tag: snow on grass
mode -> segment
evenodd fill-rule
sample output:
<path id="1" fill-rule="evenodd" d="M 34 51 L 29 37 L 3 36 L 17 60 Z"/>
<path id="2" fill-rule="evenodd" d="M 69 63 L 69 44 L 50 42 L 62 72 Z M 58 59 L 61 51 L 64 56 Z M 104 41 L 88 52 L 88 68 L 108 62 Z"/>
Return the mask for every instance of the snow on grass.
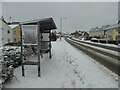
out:
<path id="1" fill-rule="evenodd" d="M 71 38 L 79 41 L 81 41 L 91 43 L 95 44 L 99 44 L 100 45 L 112 47 L 119 48 L 119 45 L 112 44 L 102 43 L 97 42 L 99 43 L 96 42 L 93 42 L 89 40 L 85 40 L 83 37 L 82 40 L 81 40 L 77 38 L 73 37 Z"/>
<path id="2" fill-rule="evenodd" d="M 7 88 L 117 88 L 118 86 L 118 82 L 115 80 L 118 79 L 117 75 L 113 73 L 109 70 L 92 59 L 80 51 L 68 44 L 63 38 L 62 41 L 58 40 L 57 42 L 53 42 L 52 45 L 52 55 L 53 55 L 52 59 L 49 59 L 48 53 L 43 56 L 45 57 L 41 59 L 41 78 L 37 77 L 37 66 L 25 66 L 25 77 L 22 77 L 21 72 L 21 67 L 19 67 L 15 70 L 14 75 L 15 73 L 15 78 L 13 78 L 12 82 L 8 83 L 7 82 L 4 86 Z"/>

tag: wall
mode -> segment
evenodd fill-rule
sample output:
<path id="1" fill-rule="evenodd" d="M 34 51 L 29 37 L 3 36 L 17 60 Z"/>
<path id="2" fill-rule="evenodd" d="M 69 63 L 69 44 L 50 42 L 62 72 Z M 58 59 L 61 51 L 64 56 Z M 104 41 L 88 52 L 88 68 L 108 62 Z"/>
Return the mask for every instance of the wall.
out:
<path id="1" fill-rule="evenodd" d="M 97 30 L 95 31 L 91 31 L 89 34 L 89 36 L 93 37 L 97 36 L 95 37 L 104 36 L 104 30 Z"/>
<path id="2" fill-rule="evenodd" d="M 0 45 L 3 46 L 3 45 L 8 43 L 11 42 L 12 42 L 12 31 L 11 27 L 6 24 L 6 23 L 1 20 L 0 21 L 0 22 L 2 26 L 0 26 L 1 27 L 0 30 L 0 39 L 1 37 L 0 41 L 1 41 Z"/>
<path id="3" fill-rule="evenodd" d="M 2 46 L 2 21 L 0 19 L 0 46 Z"/>
<path id="4" fill-rule="evenodd" d="M 1 31 L 2 27 L 2 21 L 0 19 L 0 46 L 2 46 L 2 29 Z M 0 0 L 0 17 L 2 17 L 2 2 Z"/>
<path id="5" fill-rule="evenodd" d="M 111 29 L 107 30 L 107 40 L 116 40 L 116 37 L 118 34 L 117 28 L 113 29 Z"/>
<path id="6" fill-rule="evenodd" d="M 12 33 L 13 37 L 12 35 L 12 41 L 15 43 L 21 42 L 20 41 L 20 26 L 18 26 L 12 29 Z M 16 38 L 16 42 L 15 41 Z M 15 32 L 16 32 L 16 33 L 15 34 Z"/>

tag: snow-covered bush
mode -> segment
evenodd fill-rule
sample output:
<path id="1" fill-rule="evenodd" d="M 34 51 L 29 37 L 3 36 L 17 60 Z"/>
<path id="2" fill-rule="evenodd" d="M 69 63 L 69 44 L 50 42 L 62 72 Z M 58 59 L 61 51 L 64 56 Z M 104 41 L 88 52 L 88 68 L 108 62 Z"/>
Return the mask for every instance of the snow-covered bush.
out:
<path id="1" fill-rule="evenodd" d="M 2 62 L 0 57 L 0 90 L 2 87 Z M 1 55 L 1 54 L 0 53 L 0 55 Z"/>
<path id="2" fill-rule="evenodd" d="M 18 47 L 5 47 L 2 49 L 3 53 L 3 60 L 5 64 L 6 66 L 7 64 L 7 68 L 8 67 L 12 65 L 14 67 L 18 67 L 21 63 L 21 57 L 20 48 Z"/>
<path id="3" fill-rule="evenodd" d="M 1 74 L 2 79 L 2 83 L 4 83 L 9 80 L 11 80 L 14 75 L 13 72 L 14 74 L 14 68 L 20 65 L 21 64 L 21 60 L 20 57 L 21 59 L 20 48 L 18 47 L 2 47 L 4 48 L 0 48 L 0 53 L 1 51 L 0 56 L 0 60 L 2 64 L 2 71 L 1 69 L 2 76 Z"/>
<path id="4" fill-rule="evenodd" d="M 7 67 L 3 65 L 2 72 L 2 83 L 5 83 L 7 81 L 13 80 L 12 79 L 14 75 L 14 70 L 12 66 Z"/>

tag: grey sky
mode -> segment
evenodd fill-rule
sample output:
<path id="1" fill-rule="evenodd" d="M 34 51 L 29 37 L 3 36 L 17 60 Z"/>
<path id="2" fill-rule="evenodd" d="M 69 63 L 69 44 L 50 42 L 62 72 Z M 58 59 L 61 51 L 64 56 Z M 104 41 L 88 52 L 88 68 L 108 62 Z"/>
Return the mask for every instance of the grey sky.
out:
<path id="1" fill-rule="evenodd" d="M 58 28 L 57 31 L 59 31 L 60 22 L 60 18 L 63 17 L 67 17 L 67 19 L 63 20 L 63 27 L 62 31 L 65 32 L 72 32 L 76 30 L 84 30 L 89 31 L 92 27 L 96 27 L 96 26 L 100 27 L 103 25 L 109 24 L 113 24 L 118 22 L 118 3 L 116 2 L 79 2 L 73 3 L 67 2 L 69 3 L 61 2 L 41 2 L 34 3 L 32 2 L 22 2 L 24 3 L 18 2 L 14 3 L 14 2 L 5 2 L 4 1 L 2 11 L 3 9 L 3 15 L 6 20 L 9 21 L 9 17 L 11 16 L 13 21 L 26 21 L 35 19 L 39 19 L 49 17 L 53 17 L 56 23 Z"/>

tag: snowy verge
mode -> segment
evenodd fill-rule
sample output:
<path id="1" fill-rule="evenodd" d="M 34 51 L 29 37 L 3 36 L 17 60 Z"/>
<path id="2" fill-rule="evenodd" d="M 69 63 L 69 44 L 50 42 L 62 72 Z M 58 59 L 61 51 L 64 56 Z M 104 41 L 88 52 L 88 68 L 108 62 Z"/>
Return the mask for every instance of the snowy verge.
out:
<path id="1" fill-rule="evenodd" d="M 99 44 L 100 45 L 112 47 L 119 48 L 119 45 L 109 44 L 105 43 L 107 44 L 93 42 L 89 40 L 85 40 L 83 39 L 81 40 L 74 37 L 71 38 L 79 41 L 81 41 L 91 43 L 95 44 Z"/>
<path id="2" fill-rule="evenodd" d="M 107 49 L 100 47 L 94 46 L 87 44 L 75 41 L 73 41 L 79 43 L 83 45 L 91 47 L 96 49 L 99 50 L 112 54 L 118 56 L 118 51 L 115 51 Z M 76 40 L 80 41 L 80 40 L 73 38 Z M 72 39 L 67 38 L 70 40 Z M 85 42 L 86 42 L 86 41 L 85 40 Z"/>

